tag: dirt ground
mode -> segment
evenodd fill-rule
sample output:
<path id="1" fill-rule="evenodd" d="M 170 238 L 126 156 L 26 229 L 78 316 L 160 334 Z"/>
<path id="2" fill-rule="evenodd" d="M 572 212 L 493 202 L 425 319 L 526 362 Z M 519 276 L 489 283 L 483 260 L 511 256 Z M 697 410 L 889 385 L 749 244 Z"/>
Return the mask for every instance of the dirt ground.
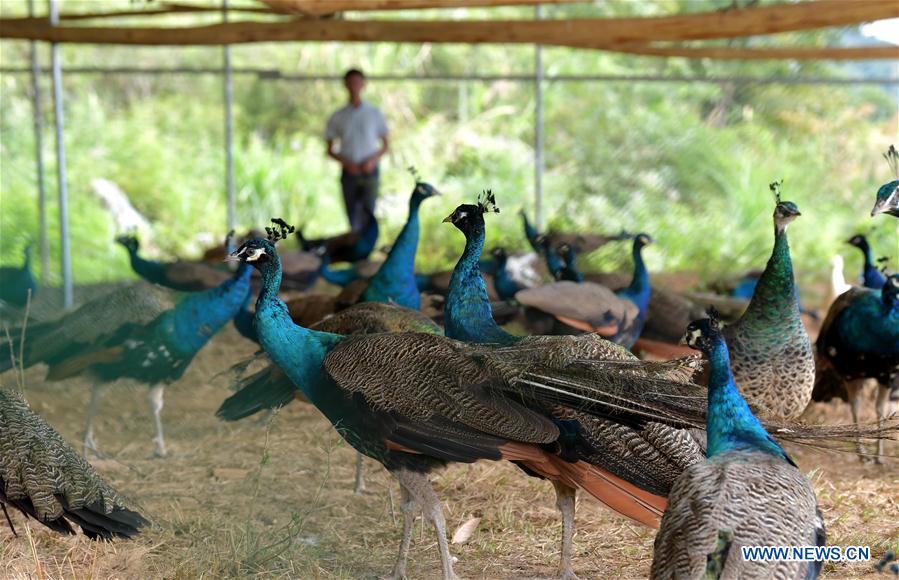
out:
<path id="1" fill-rule="evenodd" d="M 216 419 L 213 412 L 228 394 L 228 377 L 220 374 L 230 363 L 253 351 L 253 346 L 228 327 L 203 350 L 182 380 L 168 389 L 163 417 L 171 457 L 153 459 L 152 430 L 145 389 L 118 384 L 106 391 L 95 428 L 98 444 L 113 458 L 95 461 L 96 468 L 139 507 L 156 524 L 133 541 L 91 542 L 82 536 L 60 537 L 13 514 L 19 537 L 0 526 L 0 578 L 228 578 L 232 577 L 375 578 L 390 573 L 401 528 L 397 488 L 380 465 L 367 461 L 367 492 L 359 497 L 352 493 L 355 454 L 313 408 L 296 402 L 280 412 L 267 425 L 252 418 L 231 425 Z M 451 546 L 461 578 L 541 578 L 554 576 L 561 528 L 550 484 L 526 476 L 509 464 L 484 462 L 473 465 L 456 465 L 434 475 L 435 489 L 443 499 L 450 533 L 473 516 L 481 519 L 469 542 Z M 854 455 L 790 448 L 803 470 L 812 478 L 828 529 L 829 543 L 835 545 L 869 545 L 874 559 L 899 546 L 899 472 L 895 458 L 887 467 L 860 463 Z M 646 578 L 651 560 L 653 531 L 621 519 L 587 496 L 578 501 L 575 568 L 581 578 Z M 79 449 L 90 386 L 80 379 L 58 384 L 43 382 L 43 367 L 26 371 L 27 397 L 34 408 Z M 420 536 L 417 523 L 408 569 L 409 578 L 433 578 L 439 574 L 439 563 L 432 529 Z M 872 563 L 826 565 L 825 578 L 876 577 Z M 848 421 L 848 407 L 838 402 L 810 410 L 813 420 Z M 9 372 L 0 381 L 8 387 L 14 380 Z M 873 400 L 865 408 L 867 418 L 873 418 Z M 888 452 L 899 454 L 894 443 Z"/>

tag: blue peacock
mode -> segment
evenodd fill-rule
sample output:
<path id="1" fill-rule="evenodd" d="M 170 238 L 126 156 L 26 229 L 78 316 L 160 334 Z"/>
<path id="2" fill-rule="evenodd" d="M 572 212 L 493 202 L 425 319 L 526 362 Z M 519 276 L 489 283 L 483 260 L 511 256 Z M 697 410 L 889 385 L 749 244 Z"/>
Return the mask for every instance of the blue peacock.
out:
<path id="1" fill-rule="evenodd" d="M 866 379 L 875 379 L 879 385 L 876 406 L 878 421 L 881 426 L 888 413 L 889 400 L 899 400 L 899 298 L 899 273 L 888 276 L 882 289 L 853 288 L 839 296 L 831 306 L 815 344 L 819 365 L 814 394 L 814 400 L 828 400 L 836 395 L 848 400 L 854 423 L 858 423 L 862 389 Z M 878 440 L 876 461 L 880 462 L 884 452 L 882 440 Z M 864 458 L 867 454 L 859 442 L 859 453 Z"/>
<path id="2" fill-rule="evenodd" d="M 146 281 L 180 291 L 189 292 L 207 290 L 218 286 L 230 277 L 230 273 L 224 270 L 212 267 L 203 263 L 188 262 L 184 261 L 162 262 L 146 259 L 138 254 L 140 247 L 138 239 L 133 235 L 125 235 L 116 238 L 116 242 L 122 245 L 127 250 L 132 270 Z"/>
<path id="3" fill-rule="evenodd" d="M 727 345 L 714 312 L 710 318 L 696 321 L 688 327 L 685 339 L 689 345 L 703 352 L 710 365 L 707 421 L 707 459 L 688 467 L 675 483 L 655 541 L 653 561 L 650 576 L 653 580 L 708 577 L 735 578 L 817 578 L 823 562 L 744 560 L 736 551 L 738 546 L 757 545 L 796 546 L 823 546 L 827 542 L 824 525 L 811 484 L 783 448 L 772 438 L 754 415 L 738 390 L 732 374 Z M 720 559 L 716 575 L 705 575 L 707 562 Z M 727 546 L 718 547 L 720 532 L 728 534 Z"/>
<path id="4" fill-rule="evenodd" d="M 150 386 L 150 402 L 156 430 L 156 454 L 163 457 L 166 453 L 161 417 L 165 386 L 179 380 L 194 357 L 213 335 L 235 316 L 249 295 L 251 268 L 242 263 L 230 278 L 214 289 L 189 294 L 177 301 L 162 288 L 138 286 L 127 288 L 86 304 L 59 320 L 29 329 L 21 363 L 27 367 L 42 361 L 49 365 L 47 380 L 60 380 L 87 372 L 94 380 L 84 440 L 86 451 L 98 452 L 93 430 L 93 420 L 96 413 L 102 387 L 121 378 L 127 378 Z M 0 371 L 9 367 L 6 363 L 0 363 Z"/>
<path id="5" fill-rule="evenodd" d="M 871 217 L 881 214 L 891 215 L 895 217 L 899 217 L 899 153 L 892 144 L 884 155 L 883 155 L 889 166 L 894 179 L 880 187 L 876 194 L 875 204 L 871 212 Z"/>
<path id="6" fill-rule="evenodd" d="M 859 249 L 862 253 L 864 258 L 862 273 L 860 279 L 864 287 L 877 290 L 883 287 L 887 277 L 878 269 L 874 262 L 871 249 L 867 238 L 861 234 L 856 234 L 849 239 L 847 243 Z"/>
<path id="7" fill-rule="evenodd" d="M 17 307 L 24 307 L 29 299 L 33 300 L 37 292 L 37 283 L 31 271 L 31 244 L 25 246 L 23 264 L 20 268 L 7 266 L 0 268 L 0 300 Z"/>
<path id="8" fill-rule="evenodd" d="M 614 390 L 618 413 L 628 414 L 621 394 L 635 392 L 645 409 L 659 404 L 656 396 L 685 405 L 684 414 L 697 407 L 684 393 L 695 388 L 672 379 L 693 373 L 693 366 L 657 365 L 629 359 L 606 365 L 605 360 L 622 349 L 596 336 L 557 337 L 557 347 L 546 351 L 531 343 L 517 351 L 515 346 L 471 345 L 431 334 L 404 333 L 351 336 L 317 331 L 295 325 L 277 294 L 281 276 L 280 260 L 273 243 L 291 231 L 283 222 L 269 240 L 257 239 L 245 243 L 234 256 L 253 265 L 262 273 L 262 286 L 256 308 L 256 327 L 264 351 L 356 450 L 381 462 L 399 480 L 403 494 L 404 530 L 395 576 L 403 576 L 414 514 L 419 508 L 436 528 L 444 578 L 453 577 L 440 502 L 431 489 L 426 473 L 447 462 L 470 462 L 479 459 L 506 459 L 518 462 L 532 472 L 584 488 L 625 514 L 648 523 L 658 518 L 664 499 L 631 485 L 598 466 L 568 459 L 565 431 L 544 413 L 549 400 L 565 405 L 566 391 L 555 386 L 541 390 L 535 375 L 526 386 L 518 382 L 529 372 L 563 373 L 577 360 L 596 360 L 589 364 L 590 399 L 597 405 L 605 388 Z M 538 392 L 546 394 L 547 401 L 532 400 Z M 575 396 L 570 402 L 580 405 L 584 399 Z"/>

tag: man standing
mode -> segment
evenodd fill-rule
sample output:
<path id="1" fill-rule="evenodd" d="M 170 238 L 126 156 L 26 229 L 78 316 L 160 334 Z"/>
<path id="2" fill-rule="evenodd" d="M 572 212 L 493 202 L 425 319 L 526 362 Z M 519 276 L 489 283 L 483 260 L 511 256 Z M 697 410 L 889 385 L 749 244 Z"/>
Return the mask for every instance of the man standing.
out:
<path id="1" fill-rule="evenodd" d="M 364 73 L 356 68 L 345 72 L 344 83 L 349 95 L 349 103 L 335 112 L 328 121 L 325 133 L 328 156 L 342 164 L 341 184 L 347 215 L 353 231 L 363 230 L 373 216 L 379 184 L 379 160 L 388 150 L 388 129 L 383 114 L 374 106 L 361 100 L 361 94 L 366 84 Z"/>

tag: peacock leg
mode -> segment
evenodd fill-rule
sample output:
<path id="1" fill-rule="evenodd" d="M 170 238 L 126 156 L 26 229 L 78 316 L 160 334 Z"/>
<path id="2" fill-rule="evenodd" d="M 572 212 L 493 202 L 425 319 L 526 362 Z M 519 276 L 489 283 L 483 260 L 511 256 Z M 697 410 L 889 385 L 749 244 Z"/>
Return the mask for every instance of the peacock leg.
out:
<path id="1" fill-rule="evenodd" d="M 355 494 L 361 494 L 365 491 L 364 470 L 364 458 L 361 453 L 357 453 L 355 476 L 354 491 Z"/>
<path id="2" fill-rule="evenodd" d="M 410 546 L 413 526 L 416 514 L 416 503 L 411 493 L 400 483 L 401 497 L 400 509 L 404 517 L 404 527 L 398 555 L 393 572 L 389 578 L 392 580 L 402 580 L 406 578 L 406 565 L 408 553 Z"/>
<path id="3" fill-rule="evenodd" d="M 156 436 L 153 440 L 156 444 L 155 456 L 164 458 L 167 454 L 164 441 L 163 430 L 161 419 L 161 413 L 164 403 L 164 385 L 155 385 L 150 389 L 149 396 L 149 400 L 154 419 Z"/>
<path id="4" fill-rule="evenodd" d="M 83 453 L 85 456 L 92 454 L 103 457 L 96 443 L 94 436 L 93 422 L 98 408 L 101 395 L 105 385 L 98 383 L 94 383 L 91 388 L 91 395 L 88 409 L 83 446 Z"/>
<path id="5" fill-rule="evenodd" d="M 428 479 L 427 474 L 405 470 L 398 470 L 394 474 L 403 486 L 410 492 L 417 503 L 421 506 L 424 518 L 432 524 L 435 528 L 442 566 L 443 580 L 457 580 L 453 570 L 453 561 L 449 551 L 444 517 L 441 504 Z"/>
<path id="6" fill-rule="evenodd" d="M 875 406 L 877 415 L 878 427 L 877 454 L 874 459 L 875 463 L 879 464 L 883 464 L 884 446 L 884 440 L 882 437 L 882 431 L 890 404 L 890 387 L 878 384 L 878 388 L 876 402 Z"/>
<path id="7" fill-rule="evenodd" d="M 861 395 L 865 381 L 864 379 L 850 381 L 846 384 L 846 388 L 853 422 L 857 427 L 859 423 L 859 412 L 862 398 Z M 857 451 L 860 460 L 865 461 L 867 454 L 866 450 L 859 437 L 857 441 Z"/>
<path id="8" fill-rule="evenodd" d="M 573 541 L 576 489 L 557 481 L 552 481 L 556 494 L 556 504 L 562 516 L 563 529 L 562 534 L 561 557 L 559 571 L 559 577 L 563 580 L 578 580 L 577 576 L 572 569 L 571 560 L 573 549 Z"/>

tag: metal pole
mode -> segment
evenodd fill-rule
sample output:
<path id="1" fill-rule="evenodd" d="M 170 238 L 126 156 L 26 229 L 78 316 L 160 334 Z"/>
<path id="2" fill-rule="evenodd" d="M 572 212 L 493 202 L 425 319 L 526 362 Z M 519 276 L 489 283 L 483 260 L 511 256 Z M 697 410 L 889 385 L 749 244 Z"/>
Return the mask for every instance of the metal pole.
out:
<path id="1" fill-rule="evenodd" d="M 227 227 L 228 231 L 236 229 L 236 207 L 234 181 L 233 152 L 233 117 L 232 112 L 233 98 L 232 75 L 230 53 L 230 46 L 226 44 L 223 49 L 224 106 L 225 120 L 225 154 L 226 176 L 227 210 Z M 228 22 L 228 0 L 223 0 L 222 5 L 223 21 Z"/>
<path id="2" fill-rule="evenodd" d="M 65 147 L 63 137 L 64 122 L 63 111 L 63 93 L 61 65 L 58 43 L 53 43 L 51 47 L 51 63 L 52 69 L 57 155 L 60 233 L 62 277 L 63 281 L 63 308 L 70 308 L 73 304 L 73 286 L 68 217 L 68 194 L 67 185 Z M 50 15 L 49 20 L 51 26 L 57 26 L 59 19 L 57 0 L 48 0 Z"/>
<path id="3" fill-rule="evenodd" d="M 534 146 L 535 182 L 534 186 L 535 202 L 535 219 L 536 227 L 540 230 L 544 229 L 543 196 L 544 152 L 544 121 L 543 98 L 543 84 L 544 74 L 542 60 L 542 45 L 535 44 L 535 71 L 534 75 L 535 91 L 535 141 Z M 542 20 L 542 15 L 541 5 L 536 5 L 535 10 L 535 20 Z"/>
<path id="4" fill-rule="evenodd" d="M 41 101 L 40 80 L 41 73 L 39 64 L 36 41 L 30 41 L 31 79 L 34 133 L 35 137 L 36 170 L 38 190 L 39 229 L 40 263 L 41 263 L 40 280 L 42 286 L 47 284 L 49 273 L 49 244 L 46 215 L 46 192 L 43 153 L 43 117 Z M 34 0 L 28 0 L 28 11 L 29 17 L 34 17 Z"/>

